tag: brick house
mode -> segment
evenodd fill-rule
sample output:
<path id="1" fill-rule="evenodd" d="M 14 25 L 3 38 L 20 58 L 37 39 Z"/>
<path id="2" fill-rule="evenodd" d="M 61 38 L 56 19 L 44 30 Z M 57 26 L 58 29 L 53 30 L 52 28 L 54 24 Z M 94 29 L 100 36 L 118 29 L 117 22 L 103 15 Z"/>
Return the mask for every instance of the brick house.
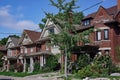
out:
<path id="1" fill-rule="evenodd" d="M 7 63 L 7 71 L 9 71 L 10 66 L 15 64 L 17 60 L 17 56 L 19 55 L 20 49 L 19 44 L 18 46 L 19 38 L 11 37 L 9 37 L 7 42 L 6 45 L 7 53 L 5 62 Z"/>
<path id="2" fill-rule="evenodd" d="M 86 49 L 88 49 L 87 45 L 88 46 L 97 47 L 95 48 L 99 47 L 97 53 L 100 54 L 109 54 L 112 58 L 113 62 L 117 62 L 116 54 L 116 50 L 115 50 L 117 46 L 120 46 L 120 40 L 119 42 L 120 38 L 120 0 L 118 0 L 118 2 L 117 6 L 113 6 L 109 8 L 105 8 L 102 6 L 99 7 L 98 11 L 90 14 L 84 17 L 83 21 L 82 19 L 82 23 L 79 27 L 79 25 L 75 26 L 76 29 L 79 34 L 81 32 L 89 29 L 92 28 L 94 29 L 94 32 L 91 34 L 86 37 L 92 41 L 93 42 L 86 44 L 84 44 Z M 76 59 L 77 61 L 77 56 L 75 56 L 79 54 L 74 54 L 73 57 L 74 62 Z M 91 52 L 90 55 L 94 54 L 93 56 L 96 54 L 93 52 Z M 91 49 L 88 50 L 91 51 L 92 47 Z M 80 43 L 79 45 L 81 45 Z"/>
<path id="3" fill-rule="evenodd" d="M 81 52 L 82 53 L 86 53 L 90 54 L 91 57 L 94 57 L 97 53 L 100 54 L 108 54 L 112 57 L 113 61 L 113 62 L 117 62 L 116 53 L 115 47 L 120 46 L 120 41 L 119 43 L 120 37 L 120 0 L 118 0 L 118 4 L 119 5 L 108 8 L 105 8 L 101 6 L 99 8 L 97 12 L 92 13 L 88 15 L 82 20 L 82 24 L 78 25 L 75 25 L 75 28 L 78 33 L 80 33 L 93 27 L 94 31 L 95 32 L 85 37 L 88 38 L 92 41 L 91 42 L 86 44 L 80 43 L 79 42 L 79 46 L 84 45 L 81 47 L 81 51 L 75 50 L 77 52 L 72 53 L 72 60 L 75 61 L 76 61 Z M 34 66 L 33 66 L 35 62 L 39 62 L 40 64 L 40 66 L 44 66 L 45 63 L 46 65 L 46 61 L 47 55 L 55 55 L 59 53 L 61 53 L 58 46 L 54 45 L 52 46 L 48 46 L 48 43 L 51 43 L 49 36 L 50 33 L 58 34 L 61 30 L 61 28 L 53 23 L 50 19 L 47 19 L 47 21 L 43 30 L 41 31 L 43 32 L 39 32 L 28 30 L 24 30 L 22 35 L 20 39 L 10 38 L 9 37 L 8 41 L 6 45 L 7 51 L 7 72 L 9 69 L 9 65 L 11 65 L 15 63 L 22 63 L 23 65 L 23 72 L 27 71 L 26 70 L 26 64 L 30 65 L 29 70 L 29 72 L 32 72 L 34 70 Z M 63 56 L 59 61 L 61 63 L 62 60 L 63 62 Z"/>

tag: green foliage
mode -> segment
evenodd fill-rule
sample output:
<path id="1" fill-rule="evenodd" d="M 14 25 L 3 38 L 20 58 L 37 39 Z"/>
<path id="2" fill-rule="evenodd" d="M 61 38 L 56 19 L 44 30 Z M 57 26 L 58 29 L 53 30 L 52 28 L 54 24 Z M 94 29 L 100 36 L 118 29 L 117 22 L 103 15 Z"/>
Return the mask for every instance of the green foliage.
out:
<path id="1" fill-rule="evenodd" d="M 3 56 L 4 55 L 0 52 L 0 67 L 3 67 L 3 60 L 1 60 L 1 59 Z"/>
<path id="2" fill-rule="evenodd" d="M 10 65 L 10 70 L 9 68 L 10 72 L 14 72 L 14 65 Z"/>
<path id="3" fill-rule="evenodd" d="M 81 54 L 78 59 L 77 62 L 78 68 L 81 69 L 90 64 L 91 60 L 89 55 L 87 54 Z"/>
<path id="4" fill-rule="evenodd" d="M 35 62 L 34 65 L 34 72 L 38 72 L 40 69 L 40 63 L 39 62 Z"/>
<path id="5" fill-rule="evenodd" d="M 4 38 L 0 40 L 0 45 L 5 45 L 8 39 L 9 38 Z"/>
<path id="6" fill-rule="evenodd" d="M 14 64 L 13 68 L 17 70 L 18 72 L 22 72 L 23 70 L 23 64 L 21 63 L 17 63 L 15 64 Z"/>
<path id="7" fill-rule="evenodd" d="M 90 77 L 88 76 L 93 77 L 102 77 L 107 76 L 113 72 L 115 70 L 112 70 L 116 68 L 117 69 L 115 66 L 113 66 L 111 58 L 109 55 L 97 55 L 93 60 L 92 64 L 87 63 L 90 65 L 84 64 L 82 64 L 87 66 L 82 66 L 82 68 L 78 71 L 77 76 L 81 77 L 79 78 Z M 86 60 L 85 58 L 85 60 L 83 59 L 85 62 Z M 82 62 L 83 62 L 83 61 L 79 61 Z"/>
<path id="8" fill-rule="evenodd" d="M 82 78 L 89 77 L 93 75 L 92 69 L 90 65 L 87 66 L 78 71 L 78 73 L 77 73 L 80 78 Z"/>
<path id="9" fill-rule="evenodd" d="M 57 58 L 55 57 L 57 56 L 52 55 L 48 55 L 50 56 L 47 56 L 46 60 L 46 64 L 44 68 L 44 70 L 48 70 L 53 71 L 56 66 L 57 66 L 58 62 Z"/>
<path id="10" fill-rule="evenodd" d="M 120 62 L 120 46 L 117 46 L 116 49 L 116 57 L 119 62 Z"/>

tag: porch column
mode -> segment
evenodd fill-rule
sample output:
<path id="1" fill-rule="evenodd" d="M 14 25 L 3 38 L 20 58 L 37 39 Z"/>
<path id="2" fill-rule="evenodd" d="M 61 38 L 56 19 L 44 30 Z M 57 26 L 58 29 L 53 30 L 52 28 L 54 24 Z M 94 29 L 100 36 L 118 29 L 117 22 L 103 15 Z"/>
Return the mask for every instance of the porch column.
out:
<path id="1" fill-rule="evenodd" d="M 43 56 L 43 63 L 45 66 L 46 62 L 46 58 L 44 54 Z"/>
<path id="2" fill-rule="evenodd" d="M 30 57 L 30 72 L 33 72 L 34 69 L 33 62 L 34 64 L 33 57 Z"/>
<path id="3" fill-rule="evenodd" d="M 43 67 L 43 55 L 41 55 L 40 58 L 40 66 Z"/>
<path id="4" fill-rule="evenodd" d="M 2 68 L 3 71 L 7 69 L 6 68 L 5 59 L 3 62 L 3 70 Z"/>
<path id="5" fill-rule="evenodd" d="M 10 61 L 8 59 L 7 66 L 7 73 L 9 71 L 10 65 Z"/>
<path id="6" fill-rule="evenodd" d="M 23 65 L 23 59 L 20 59 L 20 60 Z"/>
<path id="7" fill-rule="evenodd" d="M 24 58 L 23 68 L 23 72 L 26 72 L 26 58 Z"/>
<path id="8" fill-rule="evenodd" d="M 17 63 L 19 63 L 19 59 L 17 59 Z"/>

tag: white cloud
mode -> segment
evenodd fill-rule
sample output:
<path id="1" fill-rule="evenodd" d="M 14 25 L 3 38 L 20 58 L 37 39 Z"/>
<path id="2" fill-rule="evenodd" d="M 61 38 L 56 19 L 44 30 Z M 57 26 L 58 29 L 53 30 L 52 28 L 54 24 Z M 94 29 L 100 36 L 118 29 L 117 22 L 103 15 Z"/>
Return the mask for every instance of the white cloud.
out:
<path id="1" fill-rule="evenodd" d="M 38 25 L 33 22 L 34 21 L 26 20 L 19 20 L 17 19 L 21 17 L 17 17 L 15 16 L 17 15 L 18 16 L 18 14 L 17 14 L 15 15 L 11 13 L 10 12 L 12 6 L 8 5 L 5 6 L 1 7 L 0 8 L 0 26 L 10 28 L 17 30 L 30 29 L 34 29 L 38 28 Z M 23 17 L 23 14 L 20 14 L 20 16 Z"/>

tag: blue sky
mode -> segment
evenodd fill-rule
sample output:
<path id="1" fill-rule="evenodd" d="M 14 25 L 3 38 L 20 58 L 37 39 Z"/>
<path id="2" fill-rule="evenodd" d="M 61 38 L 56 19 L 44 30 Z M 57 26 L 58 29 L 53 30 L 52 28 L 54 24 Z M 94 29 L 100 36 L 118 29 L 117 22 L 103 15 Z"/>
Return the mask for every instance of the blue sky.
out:
<path id="1" fill-rule="evenodd" d="M 43 11 L 49 12 L 52 13 L 57 13 L 57 9 L 54 7 L 50 5 L 50 1 L 48 0 L 0 0 L 0 39 L 6 37 L 10 35 L 9 33 L 23 33 L 21 32 L 25 29 L 35 30 L 39 28 L 38 25 L 41 21 L 41 19 L 45 17 L 45 15 Z M 106 8 L 110 7 L 117 4 L 117 0 L 104 0 L 104 2 L 99 5 L 95 6 L 95 7 L 88 10 L 84 11 L 84 15 L 90 14 L 91 13 L 97 11 L 99 6 L 101 5 L 105 7 Z M 102 0 L 78 0 L 77 5 L 81 7 L 75 11 L 81 11 L 101 1 Z M 4 34 L 4 33 L 8 33 L 9 34 Z M 16 35 L 20 35 L 22 34 L 18 34 Z M 71 0 L 67 0 L 69 1 Z"/>

